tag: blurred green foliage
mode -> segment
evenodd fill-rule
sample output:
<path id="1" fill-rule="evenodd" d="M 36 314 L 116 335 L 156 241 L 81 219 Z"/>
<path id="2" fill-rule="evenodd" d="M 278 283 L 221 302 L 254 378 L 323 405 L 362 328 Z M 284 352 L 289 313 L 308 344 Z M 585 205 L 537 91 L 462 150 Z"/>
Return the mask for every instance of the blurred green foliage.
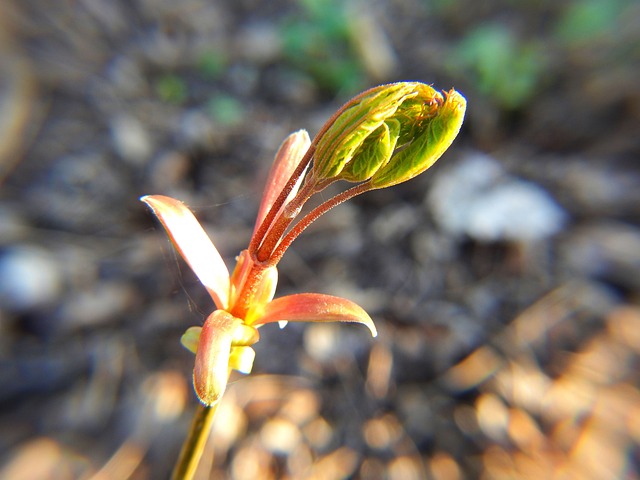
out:
<path id="1" fill-rule="evenodd" d="M 621 15 L 625 8 L 630 4 L 629 0 L 579 0 L 572 3 L 566 8 L 556 27 L 558 35 L 563 41 L 570 43 L 581 42 L 610 34 L 614 35 Z"/>
<path id="2" fill-rule="evenodd" d="M 155 86 L 155 90 L 160 99 L 168 103 L 181 104 L 187 99 L 188 93 L 188 89 L 185 81 L 180 77 L 174 74 L 165 74 L 157 79 Z"/>
<path id="3" fill-rule="evenodd" d="M 533 41 L 522 41 L 516 37 L 510 29 L 502 24 L 486 24 L 478 27 L 468 33 L 454 49 L 448 68 L 456 75 L 465 75 L 484 94 L 505 109 L 517 109 L 525 105 L 537 91 L 547 67 L 545 58 L 539 45 Z"/>
<path id="4" fill-rule="evenodd" d="M 337 0 L 299 0 L 298 3 L 302 10 L 302 15 L 291 16 L 284 21 L 280 29 L 286 59 L 296 68 L 311 76 L 320 88 L 325 89 L 333 93 L 340 92 L 352 93 L 361 89 L 366 83 L 366 74 L 351 44 L 351 28 L 348 11 L 349 3 Z"/>
<path id="5" fill-rule="evenodd" d="M 200 55 L 198 59 L 198 69 L 207 79 L 217 79 L 222 76 L 227 66 L 227 59 L 224 53 L 213 50 L 207 50 Z"/>
<path id="6" fill-rule="evenodd" d="M 225 95 L 215 95 L 207 103 L 207 110 L 210 116 L 218 123 L 227 126 L 235 126 L 241 124 L 245 116 L 245 111 L 241 102 L 237 99 L 231 96 Z"/>

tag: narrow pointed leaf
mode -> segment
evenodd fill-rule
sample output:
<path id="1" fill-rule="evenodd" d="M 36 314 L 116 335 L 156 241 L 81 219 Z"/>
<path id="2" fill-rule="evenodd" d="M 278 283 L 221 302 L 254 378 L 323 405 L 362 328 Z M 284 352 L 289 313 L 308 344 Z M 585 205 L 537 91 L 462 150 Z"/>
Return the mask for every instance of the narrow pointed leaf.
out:
<path id="1" fill-rule="evenodd" d="M 304 156 L 308 149 L 311 143 L 308 133 L 304 130 L 300 130 L 288 136 L 281 145 L 277 153 L 269 174 L 257 216 L 254 232 L 258 229 L 285 185 Z M 300 185 L 300 180 L 294 189 L 293 189 L 288 198 L 294 196 Z"/>
<path id="2" fill-rule="evenodd" d="M 219 253 L 202 227 L 193 214 L 182 202 L 169 197 L 158 195 L 141 196 L 141 200 L 149 206 L 165 228 L 173 244 L 207 290 L 218 308 L 223 309 L 228 308 L 229 282 L 229 272 Z"/>
<path id="3" fill-rule="evenodd" d="M 254 323 L 263 324 L 283 321 L 304 322 L 354 322 L 364 324 L 370 329 L 372 336 L 378 336 L 374 323 L 367 313 L 360 306 L 346 299 L 329 295 L 309 293 L 303 293 L 277 298 L 266 305 L 262 316 Z"/>

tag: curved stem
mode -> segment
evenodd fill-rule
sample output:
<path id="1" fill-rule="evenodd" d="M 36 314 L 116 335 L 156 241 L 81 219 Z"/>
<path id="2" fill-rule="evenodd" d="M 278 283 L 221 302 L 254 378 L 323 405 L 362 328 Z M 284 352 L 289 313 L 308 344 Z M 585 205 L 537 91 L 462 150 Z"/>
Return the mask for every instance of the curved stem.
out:
<path id="1" fill-rule="evenodd" d="M 277 244 L 284 233 L 299 212 L 303 205 L 315 192 L 314 185 L 305 183 L 297 194 L 288 204 L 284 206 L 284 209 L 274 222 L 270 229 L 265 234 L 262 242 L 255 252 L 256 259 L 260 262 L 264 262 L 268 261 Z"/>
<path id="2" fill-rule="evenodd" d="M 277 263 L 294 240 L 313 222 L 319 217 L 331 209 L 344 202 L 356 196 L 371 190 L 376 189 L 368 182 L 357 185 L 337 195 L 330 200 L 318 206 L 302 218 L 282 239 L 269 258 L 269 262 Z"/>
<path id="3" fill-rule="evenodd" d="M 306 168 L 311 161 L 315 148 L 316 140 L 314 139 L 309 148 L 278 196 L 260 225 L 252 237 L 248 249 L 252 256 L 257 250 L 261 244 L 265 236 L 268 232 L 277 214 L 280 210 L 300 177 L 304 173 Z"/>
<path id="4" fill-rule="evenodd" d="M 219 401 L 209 407 L 198 405 L 197 410 L 192 421 L 188 436 L 183 444 L 180 455 L 172 473 L 171 480 L 191 480 L 194 476 L 210 432 L 212 423 L 219 403 Z"/>
<path id="5" fill-rule="evenodd" d="M 344 111 L 362 98 L 380 87 L 374 87 L 361 93 L 340 107 L 322 126 L 312 141 L 307 151 L 294 171 L 292 175 L 272 205 L 269 211 L 252 237 L 248 249 L 251 254 L 255 255 L 269 232 L 276 217 L 299 178 L 303 175 L 307 167 L 312 160 L 318 143 L 331 126 Z"/>

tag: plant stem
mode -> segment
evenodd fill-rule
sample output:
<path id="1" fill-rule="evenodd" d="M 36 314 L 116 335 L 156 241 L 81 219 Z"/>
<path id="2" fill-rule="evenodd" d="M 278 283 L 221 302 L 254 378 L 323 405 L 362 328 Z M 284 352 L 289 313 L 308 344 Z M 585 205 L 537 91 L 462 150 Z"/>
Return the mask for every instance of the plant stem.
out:
<path id="1" fill-rule="evenodd" d="M 293 189 L 298 179 L 302 176 L 311 160 L 315 149 L 315 138 L 314 140 L 289 179 L 276 199 L 261 224 L 252 237 L 248 249 L 252 256 L 257 250 L 271 226 L 282 206 Z"/>
<path id="2" fill-rule="evenodd" d="M 253 264 L 242 286 L 236 304 L 230 313 L 243 319 L 249 307 L 248 299 L 260 280 L 265 269 L 275 265 L 295 238 L 316 219 L 331 208 L 361 193 L 373 189 L 369 183 L 363 183 L 345 191 L 315 208 L 301 219 L 289 232 L 285 233 L 308 199 L 337 179 L 317 179 L 312 174 L 310 179 L 304 179 L 299 191 L 285 206 L 287 199 L 297 182 L 306 172 L 308 165 L 312 162 L 318 143 L 336 120 L 344 111 L 362 98 L 381 87 L 375 87 L 362 93 L 345 104 L 325 123 L 311 143 L 309 147 L 252 237 L 248 249 Z M 205 447 L 220 400 L 210 406 L 198 405 L 187 436 L 171 476 L 171 480 L 192 480 L 194 476 Z M 283 214 L 278 216 L 282 209 Z"/>
<path id="3" fill-rule="evenodd" d="M 171 480 L 191 480 L 194 476 L 210 432 L 212 423 L 219 403 L 219 401 L 208 407 L 199 404 L 196 412 L 192 421 L 189 433 L 183 445 L 177 462 L 172 473 Z"/>
<path id="4" fill-rule="evenodd" d="M 277 263 L 294 240 L 312 223 L 319 217 L 331 209 L 356 196 L 374 189 L 368 181 L 357 185 L 337 195 L 328 201 L 318 206 L 303 217 L 282 239 L 270 256 L 270 262 Z"/>
<path id="5" fill-rule="evenodd" d="M 258 285 L 261 281 L 267 267 L 264 265 L 259 263 L 255 263 L 251 257 L 251 266 L 241 286 L 241 289 L 237 300 L 230 310 L 230 313 L 237 318 L 242 318 L 244 319 L 250 307 L 250 300 L 253 296 Z"/>
<path id="6" fill-rule="evenodd" d="M 257 249 L 255 253 L 256 259 L 260 262 L 268 262 L 271 254 L 280 240 L 283 234 L 299 212 L 303 205 L 315 192 L 314 190 L 315 186 L 310 184 L 304 183 L 294 198 L 284 206 L 282 213 L 276 218 L 264 237 L 262 242 Z"/>
<path id="7" fill-rule="evenodd" d="M 252 237 L 248 249 L 252 256 L 255 256 L 264 262 L 264 248 L 261 255 L 256 255 L 266 236 L 269 232 L 276 217 L 299 178 L 304 174 L 307 167 L 312 161 L 318 144 L 322 138 L 339 116 L 356 102 L 380 87 L 374 87 L 363 92 L 341 106 L 325 123 L 318 132 L 312 141 L 307 151 L 294 171 L 292 175 L 277 198 L 272 205 L 269 211 Z M 310 190 L 319 191 L 316 185 L 306 185 Z M 297 205 L 302 205 L 303 201 Z M 291 218 L 287 224 L 291 223 Z M 306 188 L 303 184 L 302 189 Z M 292 201 L 296 201 L 295 197 Z"/>

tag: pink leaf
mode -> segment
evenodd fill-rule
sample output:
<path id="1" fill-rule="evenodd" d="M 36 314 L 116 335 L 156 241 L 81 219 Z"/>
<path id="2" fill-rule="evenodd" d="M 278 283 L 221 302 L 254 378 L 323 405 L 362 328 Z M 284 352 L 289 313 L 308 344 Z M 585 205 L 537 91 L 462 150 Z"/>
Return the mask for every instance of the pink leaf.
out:
<path id="1" fill-rule="evenodd" d="M 254 230 L 254 234 L 258 229 L 285 185 L 304 156 L 311 144 L 308 134 L 305 130 L 300 130 L 291 134 L 284 140 L 276 154 L 275 159 L 270 171 L 259 209 Z M 292 198 L 298 190 L 299 182 L 289 195 L 288 199 Z"/>
<path id="2" fill-rule="evenodd" d="M 174 245 L 212 297 L 218 309 L 224 309 L 228 307 L 229 284 L 229 272 L 219 253 L 202 227 L 190 210 L 181 202 L 169 197 L 158 195 L 148 195 L 141 198 L 153 211 L 165 228 Z"/>
<path id="3" fill-rule="evenodd" d="M 360 323 L 366 325 L 370 330 L 373 337 L 378 336 L 374 323 L 367 313 L 358 305 L 346 299 L 329 295 L 309 293 L 303 293 L 286 296 L 273 300 L 265 306 L 263 314 L 255 323 L 262 324 L 281 321 L 308 322 L 331 322 L 335 321 Z"/>
<path id="4" fill-rule="evenodd" d="M 234 330 L 241 322 L 226 311 L 216 310 L 206 320 L 201 330 L 196 355 L 195 366 L 193 376 L 195 390 L 201 402 L 208 406 L 216 402 L 225 391 L 229 373 L 229 360 Z"/>

